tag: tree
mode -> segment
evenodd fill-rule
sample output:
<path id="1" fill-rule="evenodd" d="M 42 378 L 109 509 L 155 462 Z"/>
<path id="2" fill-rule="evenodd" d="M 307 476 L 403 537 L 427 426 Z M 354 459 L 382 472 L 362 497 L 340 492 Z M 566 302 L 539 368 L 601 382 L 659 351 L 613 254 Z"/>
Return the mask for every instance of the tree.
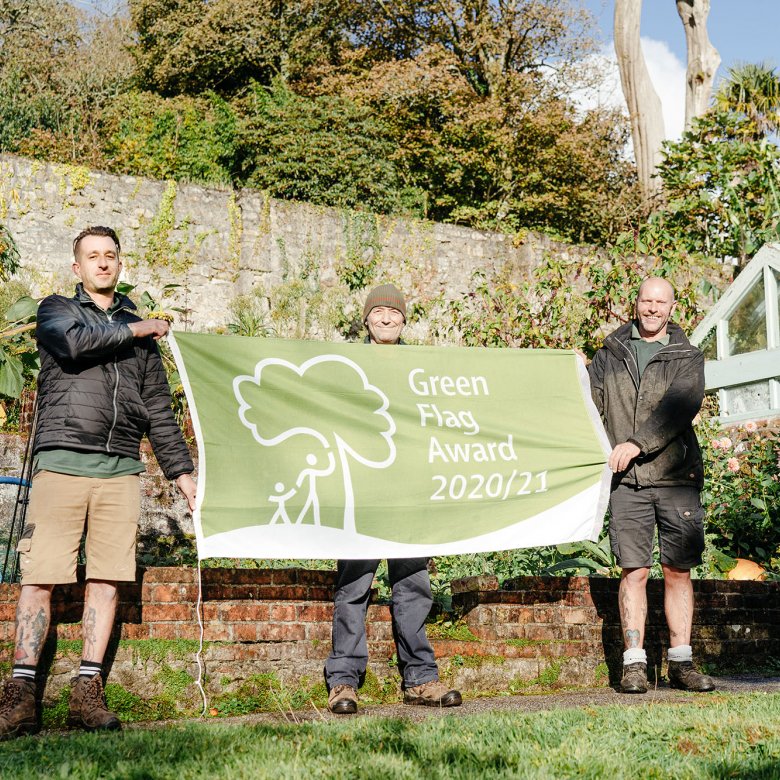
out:
<path id="1" fill-rule="evenodd" d="M 756 137 L 776 133 L 780 130 L 780 77 L 775 68 L 763 63 L 761 64 L 746 64 L 729 69 L 727 78 L 722 81 L 715 97 L 716 106 L 723 111 L 733 111 L 749 120 L 751 128 L 750 133 Z"/>
<path id="2" fill-rule="evenodd" d="M 685 129 L 690 131 L 694 118 L 701 116 L 708 110 L 715 75 L 721 60 L 720 55 L 710 41 L 707 32 L 707 20 L 710 9 L 710 0 L 676 0 L 677 11 L 685 29 L 687 52 Z"/>
<path id="3" fill-rule="evenodd" d="M 661 147 L 664 136 L 663 116 L 661 102 L 654 88 L 641 50 L 640 27 L 642 0 L 615 0 L 614 25 L 614 41 L 623 92 L 626 100 L 631 124 L 633 144 L 639 182 L 645 199 L 649 201 L 660 193 L 661 182 L 657 175 L 657 168 L 661 158 Z"/>
<path id="4" fill-rule="evenodd" d="M 262 447 L 276 447 L 291 440 L 311 440 L 296 445 L 296 455 L 309 450 L 304 461 L 311 466 L 326 462 L 335 452 L 340 468 L 344 493 L 343 530 L 352 534 L 356 533 L 355 503 L 350 464 L 354 462 L 370 468 L 383 469 L 395 462 L 396 450 L 393 438 L 396 429 L 395 422 L 387 411 L 389 402 L 384 393 L 370 383 L 362 368 L 346 357 L 328 355 L 308 359 L 300 367 L 274 357 L 258 362 L 253 376 L 237 376 L 232 385 L 239 404 L 239 418 Z M 297 479 L 288 473 L 273 477 L 278 493 L 274 499 L 291 499 L 295 491 L 282 496 L 282 491 L 293 482 L 300 486 L 306 470 L 305 463 L 295 463 Z M 319 470 L 324 478 L 333 473 L 334 468 Z M 329 412 L 323 416 L 323 408 Z"/>
<path id="5" fill-rule="evenodd" d="M 740 266 L 746 263 L 764 243 L 780 239 L 780 147 L 766 135 L 756 135 L 754 122 L 740 112 L 716 108 L 694 122 L 692 129 L 684 134 L 679 142 L 666 144 L 659 171 L 668 201 L 639 231 L 646 248 L 651 253 L 668 252 L 702 258 L 734 259 Z"/>
<path id="6" fill-rule="evenodd" d="M 330 58 L 347 33 L 343 23 L 343 0 L 130 0 L 130 11 L 137 33 L 137 44 L 134 49 L 141 87 L 167 95 L 194 94 L 211 89 L 221 94 L 235 94 L 255 81 L 267 86 L 277 77 L 288 83 L 301 78 L 304 72 L 318 62 Z"/>
<path id="7" fill-rule="evenodd" d="M 242 181 L 249 186 L 267 190 L 272 196 L 340 207 L 360 208 L 381 212 L 393 211 L 399 204 L 400 196 L 397 174 L 391 158 L 394 152 L 386 126 L 368 107 L 358 105 L 343 97 L 325 95 L 313 98 L 297 95 L 278 80 L 270 89 L 256 84 L 247 98 L 240 103 L 244 117 L 242 128 Z"/>
<path id="8" fill-rule="evenodd" d="M 645 200 L 649 202 L 661 193 L 661 181 L 657 174 L 664 134 L 662 107 L 649 75 L 641 50 L 640 27 L 642 0 L 615 0 L 614 38 L 621 83 L 631 122 L 633 143 L 639 181 Z M 710 42 L 705 28 L 711 0 L 676 0 L 677 10 L 685 29 L 687 49 L 686 129 L 690 128 L 693 118 L 702 115 L 708 106 L 714 77 L 721 58 Z"/>
<path id="9" fill-rule="evenodd" d="M 359 4 L 355 14 L 357 40 L 379 60 L 406 60 L 415 58 L 428 48 L 437 47 L 451 52 L 455 66 L 479 96 L 499 93 L 508 74 L 561 70 L 579 60 L 593 48 L 591 33 L 592 17 L 574 0 L 369 0 Z"/>

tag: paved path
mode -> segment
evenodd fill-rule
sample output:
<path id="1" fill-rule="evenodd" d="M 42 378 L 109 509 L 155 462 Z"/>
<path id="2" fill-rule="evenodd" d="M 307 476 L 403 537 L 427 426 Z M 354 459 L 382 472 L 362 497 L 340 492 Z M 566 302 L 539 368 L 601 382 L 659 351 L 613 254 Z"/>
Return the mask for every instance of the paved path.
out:
<path id="1" fill-rule="evenodd" d="M 663 704 L 687 703 L 726 695 L 757 692 L 780 694 L 780 677 L 764 677 L 741 675 L 716 678 L 717 688 L 715 692 L 696 694 L 676 690 L 662 684 L 643 695 L 621 694 L 611 688 L 578 689 L 563 692 L 533 695 L 512 695 L 465 700 L 461 707 L 444 709 L 397 704 L 362 707 L 357 715 L 333 715 L 326 710 L 312 709 L 273 713 L 262 713 L 217 719 L 220 724 L 274 723 L 283 722 L 308 722 L 318 720 L 334 721 L 357 717 L 387 717 L 421 721 L 427 718 L 447 715 L 462 716 L 492 712 L 519 712 L 524 713 L 567 708 L 610 706 L 634 706 L 654 703 Z M 146 728 L 183 723 L 188 721 L 168 721 L 161 723 L 142 723 L 129 725 L 125 728 Z"/>

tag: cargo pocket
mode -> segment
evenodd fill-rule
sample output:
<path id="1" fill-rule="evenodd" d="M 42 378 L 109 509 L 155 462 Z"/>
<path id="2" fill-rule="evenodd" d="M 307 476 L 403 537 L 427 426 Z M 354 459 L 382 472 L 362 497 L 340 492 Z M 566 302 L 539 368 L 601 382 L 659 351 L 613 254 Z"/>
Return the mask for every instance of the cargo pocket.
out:
<path id="1" fill-rule="evenodd" d="M 20 538 L 18 541 L 16 548 L 17 553 L 25 553 L 31 550 L 33 536 L 35 528 L 35 523 L 26 525 Z"/>
<path id="2" fill-rule="evenodd" d="M 677 511 L 682 531 L 683 554 L 686 558 L 698 560 L 704 550 L 705 542 L 703 522 L 704 518 L 704 509 L 700 506 L 678 508 Z"/>

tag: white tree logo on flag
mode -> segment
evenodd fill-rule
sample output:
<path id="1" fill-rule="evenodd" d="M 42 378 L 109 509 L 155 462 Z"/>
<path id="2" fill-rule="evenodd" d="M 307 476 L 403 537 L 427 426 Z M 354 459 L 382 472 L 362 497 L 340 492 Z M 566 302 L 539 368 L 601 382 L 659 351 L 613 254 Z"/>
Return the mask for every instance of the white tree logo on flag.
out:
<path id="1" fill-rule="evenodd" d="M 233 379 L 234 394 L 239 403 L 239 419 L 262 447 L 274 447 L 296 436 L 307 436 L 319 444 L 319 451 L 307 453 L 293 486 L 285 482 L 281 474 L 268 501 L 276 506 L 270 523 L 300 524 L 309 517 L 314 525 L 320 525 L 320 507 L 317 486 L 319 480 L 328 478 L 340 469 L 345 492 L 343 530 L 354 534 L 356 530 L 354 493 L 350 468 L 350 459 L 370 468 L 385 469 L 395 461 L 396 449 L 393 438 L 397 426 L 388 411 L 389 399 L 380 389 L 372 385 L 361 367 L 345 357 L 330 354 L 311 358 L 298 366 L 284 359 L 268 358 L 256 363 L 254 376 L 240 375 Z M 295 420 L 279 421 L 267 412 L 269 394 L 287 392 L 308 399 L 308 418 L 329 401 L 328 391 L 350 398 L 351 414 L 348 419 L 341 415 L 327 414 L 324 408 L 318 418 L 321 424 L 295 424 Z M 305 495 L 303 507 L 293 518 L 288 514 L 286 503 L 297 494 Z M 284 422 L 294 423 L 285 427 Z"/>

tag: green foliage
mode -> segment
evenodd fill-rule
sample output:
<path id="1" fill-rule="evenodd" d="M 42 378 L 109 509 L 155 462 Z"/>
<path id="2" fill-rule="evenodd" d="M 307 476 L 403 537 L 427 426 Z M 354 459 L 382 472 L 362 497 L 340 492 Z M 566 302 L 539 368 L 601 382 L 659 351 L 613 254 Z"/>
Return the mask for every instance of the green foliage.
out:
<path id="1" fill-rule="evenodd" d="M 221 716 L 241 715 L 256 712 L 266 711 L 283 713 L 309 706 L 313 703 L 320 708 L 327 708 L 327 693 L 324 682 L 311 683 L 304 678 L 300 682 L 299 687 L 292 689 L 280 682 L 275 673 L 249 675 L 234 691 L 212 698 L 211 705 Z"/>
<path id="2" fill-rule="evenodd" d="M 666 256 L 650 260 L 638 256 L 620 255 L 629 247 L 622 246 L 609 257 L 597 254 L 582 255 L 574 262 L 548 256 L 535 268 L 529 281 L 516 281 L 508 267 L 491 274 L 480 271 L 473 276 L 472 290 L 449 304 L 445 320 L 432 324 L 436 334 L 469 346 L 533 348 L 580 349 L 590 357 L 600 347 L 605 335 L 632 316 L 635 297 L 641 280 L 651 274 L 668 278 L 676 288 L 677 305 L 674 317 L 686 330 L 709 303 L 714 289 L 710 280 L 718 280 L 719 270 L 705 263 L 693 268 L 680 257 Z"/>
<path id="3" fill-rule="evenodd" d="M 609 537 L 606 533 L 598 543 L 587 540 L 581 542 L 557 545 L 557 549 L 560 554 L 569 557 L 550 566 L 543 572 L 550 575 L 561 574 L 589 576 L 590 575 L 619 576 L 621 570 L 616 561 L 611 549 Z"/>
<path id="4" fill-rule="evenodd" d="M 271 335 L 271 330 L 266 324 L 266 313 L 259 296 L 256 292 L 237 296 L 229 304 L 230 319 L 227 326 L 228 332 L 234 335 L 254 337 L 265 337 Z"/>
<path id="5" fill-rule="evenodd" d="M 5 282 L 18 270 L 20 257 L 18 249 L 11 233 L 4 225 L 0 224 L 0 281 Z"/>
<path id="6" fill-rule="evenodd" d="M 33 336 L 38 302 L 28 296 L 23 295 L 4 311 L 4 315 L 0 323 L 0 428 L 4 425 L 7 417 L 13 417 L 6 408 L 7 401 L 20 398 L 25 387 L 32 384 L 40 368 L 40 364 L 36 345 Z M 7 297 L 7 292 L 18 292 L 22 287 L 11 283 L 0 300 Z"/>
<path id="7" fill-rule="evenodd" d="M 206 184 L 227 184 L 231 182 L 237 149 L 237 118 L 231 106 L 213 92 L 197 97 L 180 96 L 166 99 L 148 92 L 132 91 L 118 96 L 103 113 L 101 133 L 105 140 L 103 151 L 109 170 L 160 179 L 195 181 Z"/>
<path id="8" fill-rule="evenodd" d="M 331 206 L 366 209 L 381 212 L 391 211 L 398 199 L 397 174 L 391 161 L 393 149 L 385 126 L 370 109 L 338 96 L 329 95 L 311 98 L 296 94 L 279 80 L 269 88 L 254 84 L 248 97 L 243 103 L 241 179 L 246 185 L 264 190 L 273 196 Z"/>
<path id="9" fill-rule="evenodd" d="M 706 508 L 707 526 L 718 551 L 727 556 L 749 558 L 780 575 L 780 458 L 780 440 L 776 428 L 758 427 L 756 423 L 748 422 L 739 427 L 723 430 L 710 423 L 702 425 L 699 436 L 705 456 L 705 485 L 701 500 Z M 721 560 L 721 565 L 729 567 L 729 559 Z"/>
<path id="10" fill-rule="evenodd" d="M 754 121 L 735 111 L 715 109 L 696 121 L 693 128 L 684 134 L 681 141 L 667 144 L 659 171 L 668 201 L 641 229 L 641 241 L 647 245 L 648 251 L 683 254 L 692 257 L 733 258 L 743 265 L 765 243 L 780 238 L 780 149 L 772 138 L 756 133 Z"/>

